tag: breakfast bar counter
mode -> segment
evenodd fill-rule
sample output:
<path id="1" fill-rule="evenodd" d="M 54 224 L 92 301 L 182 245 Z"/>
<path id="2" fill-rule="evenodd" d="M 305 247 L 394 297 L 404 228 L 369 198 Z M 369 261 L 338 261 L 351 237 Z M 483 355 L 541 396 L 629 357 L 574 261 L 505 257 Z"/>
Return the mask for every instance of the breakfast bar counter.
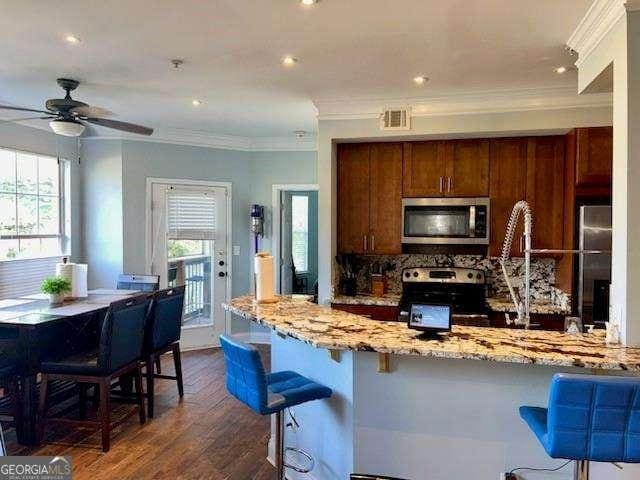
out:
<path id="1" fill-rule="evenodd" d="M 609 346 L 605 344 L 603 331 L 577 336 L 552 331 L 455 326 L 438 340 L 427 340 L 419 338 L 420 332 L 408 329 L 406 324 L 397 322 L 372 322 L 364 317 L 289 297 L 281 297 L 278 303 L 256 305 L 250 295 L 234 299 L 224 307 L 232 313 L 272 329 L 279 334 L 291 337 L 318 348 L 333 350 L 348 350 L 457 359 L 463 359 L 609 370 L 628 370 L 640 373 L 640 348 L 628 348 L 617 345 Z"/>
<path id="2" fill-rule="evenodd" d="M 518 415 L 520 405 L 547 406 L 550 379 L 557 372 L 614 375 L 640 375 L 640 349 L 606 345 L 602 333 L 574 336 L 557 332 L 454 326 L 452 331 L 436 340 L 423 340 L 403 323 L 376 321 L 293 297 L 282 297 L 278 303 L 256 305 L 251 296 L 232 299 L 225 307 L 235 317 L 241 317 L 270 329 L 272 371 L 292 370 L 331 388 L 332 398 L 296 406 L 294 412 L 296 429 L 286 429 L 285 444 L 300 447 L 315 457 L 316 467 L 307 477 L 288 472 L 289 479 L 344 480 L 353 472 L 363 472 L 415 480 L 448 480 L 452 478 L 495 480 L 501 473 L 519 467 L 555 468 L 563 462 L 550 459 Z M 640 477 L 639 466 L 625 465 L 622 472 L 610 464 L 592 464 L 591 480 L 625 480 Z M 571 467 L 549 474 L 522 471 L 520 477 L 524 480 L 569 480 L 572 476 Z"/>

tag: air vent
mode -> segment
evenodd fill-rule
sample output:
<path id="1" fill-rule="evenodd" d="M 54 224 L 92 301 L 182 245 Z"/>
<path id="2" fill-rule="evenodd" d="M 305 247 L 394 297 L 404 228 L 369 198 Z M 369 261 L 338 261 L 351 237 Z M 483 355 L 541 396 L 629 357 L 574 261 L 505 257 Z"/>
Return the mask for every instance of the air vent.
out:
<path id="1" fill-rule="evenodd" d="M 381 116 L 381 130 L 410 130 L 411 126 L 411 111 L 409 107 L 404 108 L 386 108 Z"/>

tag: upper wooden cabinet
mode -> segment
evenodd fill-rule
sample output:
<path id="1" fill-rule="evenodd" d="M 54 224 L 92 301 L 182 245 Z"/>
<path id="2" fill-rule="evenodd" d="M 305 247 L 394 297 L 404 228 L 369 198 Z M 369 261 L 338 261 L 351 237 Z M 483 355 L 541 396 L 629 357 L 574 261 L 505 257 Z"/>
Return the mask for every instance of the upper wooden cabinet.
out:
<path id="1" fill-rule="evenodd" d="M 370 236 L 368 243 L 368 253 L 383 254 L 392 254 L 401 253 L 402 193 L 403 146 L 399 143 L 379 143 L 371 145 L 370 154 L 370 210 L 369 214 Z"/>
<path id="2" fill-rule="evenodd" d="M 402 163 L 403 147 L 401 143 L 381 143 L 377 144 L 340 144 L 338 150 L 338 253 L 373 254 L 401 254 L 401 209 L 402 187 Z"/>
<path id="3" fill-rule="evenodd" d="M 576 167 L 575 182 L 577 187 L 610 187 L 612 178 L 613 141 L 612 134 L 613 134 L 612 127 L 576 128 Z"/>
<path id="4" fill-rule="evenodd" d="M 529 137 L 526 169 L 527 173 L 527 179 L 526 198 L 532 208 L 533 214 L 532 244 L 535 249 L 563 249 L 564 221 L 565 149 L 565 140 L 563 136 Z M 556 254 L 550 254 L 547 256 L 559 256 Z"/>
<path id="5" fill-rule="evenodd" d="M 464 197 L 487 196 L 489 189 L 489 139 L 470 139 L 466 140 L 414 142 L 404 143 L 403 171 L 403 197 Z"/>
<path id="6" fill-rule="evenodd" d="M 365 253 L 367 245 L 365 245 L 366 238 L 369 234 L 370 188 L 370 144 L 340 144 L 338 150 L 338 174 L 337 178 L 338 196 L 338 252 L 343 253 Z"/>
<path id="7" fill-rule="evenodd" d="M 444 192 L 444 183 L 446 172 L 446 165 L 444 141 L 427 141 L 425 142 L 413 142 L 404 144 L 403 165 L 403 197 L 433 197 L 442 196 Z"/>
<path id="8" fill-rule="evenodd" d="M 527 165 L 528 143 L 527 138 L 500 138 L 491 140 L 490 152 L 490 169 L 491 173 L 489 194 L 491 203 L 490 228 L 490 238 L 489 255 L 496 257 L 501 255 L 508 220 L 512 209 L 515 203 L 526 198 L 527 174 Z M 511 250 L 511 256 L 521 256 L 519 241 L 522 235 L 522 223 L 519 223 Z"/>

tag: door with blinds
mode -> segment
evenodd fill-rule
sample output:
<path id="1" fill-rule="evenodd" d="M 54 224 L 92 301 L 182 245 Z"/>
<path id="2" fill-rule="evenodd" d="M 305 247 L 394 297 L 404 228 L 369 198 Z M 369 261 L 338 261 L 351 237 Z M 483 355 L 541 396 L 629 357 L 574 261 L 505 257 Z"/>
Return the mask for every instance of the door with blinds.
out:
<path id="1" fill-rule="evenodd" d="M 226 187 L 157 183 L 152 183 L 152 224 L 150 233 L 153 237 L 151 259 L 151 272 L 160 276 L 161 288 L 185 285 L 185 295 L 181 344 L 187 349 L 218 345 L 218 335 L 225 331 L 225 314 L 221 304 L 226 300 L 228 278 L 227 259 L 227 211 L 228 193 Z"/>

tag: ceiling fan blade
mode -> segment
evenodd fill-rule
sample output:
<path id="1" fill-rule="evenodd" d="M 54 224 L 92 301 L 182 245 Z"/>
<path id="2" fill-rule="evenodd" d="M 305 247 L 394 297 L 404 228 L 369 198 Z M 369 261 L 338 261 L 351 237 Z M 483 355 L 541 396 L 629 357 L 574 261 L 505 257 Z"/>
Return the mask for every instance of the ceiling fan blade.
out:
<path id="1" fill-rule="evenodd" d="M 153 129 L 139 125 L 134 124 L 130 123 L 107 119 L 101 118 L 93 118 L 91 117 L 83 119 L 83 120 L 96 125 L 119 130 L 137 134 L 150 136 L 153 132 Z"/>
<path id="2" fill-rule="evenodd" d="M 25 121 L 30 120 L 34 120 L 38 119 L 43 120 L 57 118 L 54 116 L 39 116 L 35 117 L 28 117 L 13 119 L 8 119 L 0 120 L 0 123 L 8 123 Z"/>
<path id="3" fill-rule="evenodd" d="M 71 113 L 75 114 L 81 117 L 97 118 L 101 118 L 106 117 L 113 115 L 114 113 L 105 108 L 93 106 L 80 106 L 70 109 Z"/>
<path id="4" fill-rule="evenodd" d="M 30 109 L 28 108 L 16 107 L 5 105 L 0 105 L 0 109 L 8 110 L 21 111 L 31 112 L 47 114 L 51 115 L 51 112 L 42 110 Z"/>

